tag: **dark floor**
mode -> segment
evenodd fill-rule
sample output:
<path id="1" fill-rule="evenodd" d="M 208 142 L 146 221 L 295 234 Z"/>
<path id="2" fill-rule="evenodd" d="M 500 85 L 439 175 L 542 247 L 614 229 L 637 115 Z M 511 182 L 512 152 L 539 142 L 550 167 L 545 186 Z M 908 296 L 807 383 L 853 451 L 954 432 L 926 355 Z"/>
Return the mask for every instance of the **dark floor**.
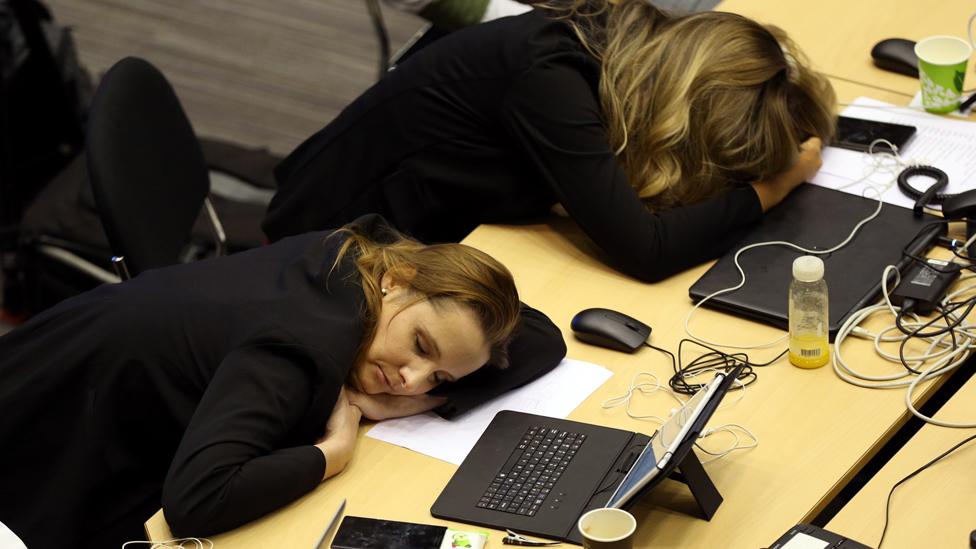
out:
<path id="1" fill-rule="evenodd" d="M 247 145 L 264 146 L 284 155 L 333 118 L 342 108 L 376 80 L 379 49 L 364 0 L 46 0 L 58 22 L 73 28 L 82 63 L 97 77 L 119 59 L 131 55 L 143 57 L 157 65 L 172 82 L 197 132 Z M 383 10 L 394 50 L 425 24 L 420 18 L 391 9 Z"/>

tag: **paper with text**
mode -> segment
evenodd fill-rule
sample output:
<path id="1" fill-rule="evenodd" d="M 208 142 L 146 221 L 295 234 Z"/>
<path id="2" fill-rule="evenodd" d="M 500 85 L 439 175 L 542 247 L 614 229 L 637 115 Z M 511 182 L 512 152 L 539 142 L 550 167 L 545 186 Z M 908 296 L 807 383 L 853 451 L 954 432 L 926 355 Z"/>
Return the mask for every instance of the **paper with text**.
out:
<path id="1" fill-rule="evenodd" d="M 380 422 L 369 431 L 366 436 L 401 446 L 455 464 L 460 465 L 498 411 L 505 409 L 553 417 L 564 418 L 583 402 L 590 394 L 612 376 L 612 372 L 598 365 L 565 358 L 556 368 L 533 382 L 498 397 L 451 421 L 446 420 L 433 413 L 429 413 Z"/>
<path id="2" fill-rule="evenodd" d="M 935 166 L 949 175 L 949 185 L 943 192 L 952 194 L 976 188 L 976 123 L 969 121 L 934 115 L 905 107 L 899 107 L 872 99 L 861 97 L 843 111 L 843 116 L 915 126 L 918 132 L 899 154 L 908 162 Z M 878 189 L 884 202 L 911 208 L 915 201 L 899 190 L 895 181 L 900 169 L 893 167 L 878 169 L 862 183 L 853 183 L 873 171 L 872 159 L 867 154 L 833 147 L 826 147 L 823 152 L 823 165 L 811 183 L 871 198 L 878 198 L 871 188 Z M 913 184 L 921 190 L 932 183 L 931 179 L 923 177 Z"/>

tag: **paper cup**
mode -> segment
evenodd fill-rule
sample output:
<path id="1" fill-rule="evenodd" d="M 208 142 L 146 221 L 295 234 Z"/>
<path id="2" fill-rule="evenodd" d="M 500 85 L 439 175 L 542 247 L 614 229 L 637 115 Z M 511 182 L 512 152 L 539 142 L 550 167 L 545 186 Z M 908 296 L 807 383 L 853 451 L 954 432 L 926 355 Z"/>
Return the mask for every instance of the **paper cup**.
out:
<path id="1" fill-rule="evenodd" d="M 972 52 L 972 46 L 964 39 L 952 36 L 932 36 L 917 42 L 914 49 L 919 61 L 919 72 L 923 107 L 930 113 L 947 113 L 956 110 L 960 103 L 967 64 Z"/>
<path id="2" fill-rule="evenodd" d="M 634 534 L 636 530 L 636 520 L 630 513 L 622 509 L 610 508 L 598 508 L 590 511 L 581 516 L 578 522 L 578 528 L 583 538 L 583 546 L 587 549 L 633 549 Z"/>

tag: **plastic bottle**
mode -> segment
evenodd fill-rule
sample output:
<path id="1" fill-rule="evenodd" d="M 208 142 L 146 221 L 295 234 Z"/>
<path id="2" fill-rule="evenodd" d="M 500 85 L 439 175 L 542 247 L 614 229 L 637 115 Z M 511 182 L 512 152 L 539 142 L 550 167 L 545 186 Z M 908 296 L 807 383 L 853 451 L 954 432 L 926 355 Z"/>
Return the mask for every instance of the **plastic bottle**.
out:
<path id="1" fill-rule="evenodd" d="M 803 368 L 816 368 L 825 365 L 829 359 L 828 290 L 823 276 L 824 264 L 820 258 L 813 256 L 802 256 L 793 261 L 793 278 L 789 291 L 789 360 L 793 365 Z"/>

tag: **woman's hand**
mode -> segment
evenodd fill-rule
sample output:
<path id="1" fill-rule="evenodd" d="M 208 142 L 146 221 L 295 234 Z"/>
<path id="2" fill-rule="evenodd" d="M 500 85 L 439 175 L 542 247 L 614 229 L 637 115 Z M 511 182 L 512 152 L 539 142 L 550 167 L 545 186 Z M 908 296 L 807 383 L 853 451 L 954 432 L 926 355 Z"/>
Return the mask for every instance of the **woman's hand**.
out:
<path id="1" fill-rule="evenodd" d="M 337 474 L 343 470 L 351 459 L 357 440 L 358 427 L 362 416 L 360 409 L 350 403 L 346 390 L 342 388 L 335 406 L 328 420 L 323 438 L 315 445 L 324 453 L 326 460 L 326 467 L 323 480 Z"/>
<path id="2" fill-rule="evenodd" d="M 760 199 L 763 212 L 767 211 L 781 201 L 795 188 L 805 181 L 811 180 L 822 165 L 821 151 L 823 142 L 817 137 L 813 137 L 801 144 L 801 150 L 794 164 L 785 171 L 766 180 L 754 182 L 752 185 Z"/>
<path id="3" fill-rule="evenodd" d="M 369 395 L 358 391 L 346 385 L 345 391 L 351 404 L 360 410 L 363 416 L 372 420 L 380 420 L 419 414 L 433 409 L 445 403 L 447 399 L 443 397 L 437 397 L 425 394 L 410 396 L 405 396 L 385 394 Z"/>

